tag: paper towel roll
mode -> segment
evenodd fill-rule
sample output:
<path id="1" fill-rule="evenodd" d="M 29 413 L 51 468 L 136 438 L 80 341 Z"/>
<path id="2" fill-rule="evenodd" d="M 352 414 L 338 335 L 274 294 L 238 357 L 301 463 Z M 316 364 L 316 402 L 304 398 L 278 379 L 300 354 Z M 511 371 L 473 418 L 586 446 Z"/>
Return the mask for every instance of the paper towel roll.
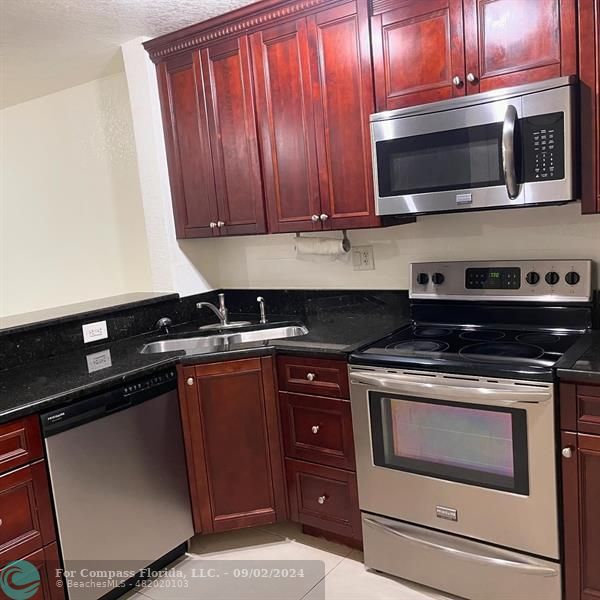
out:
<path id="1" fill-rule="evenodd" d="M 349 244 L 344 244 L 344 240 L 312 237 L 308 238 L 300 237 L 296 239 L 296 253 L 298 257 L 308 255 L 329 256 L 333 258 L 345 255 L 350 251 Z"/>

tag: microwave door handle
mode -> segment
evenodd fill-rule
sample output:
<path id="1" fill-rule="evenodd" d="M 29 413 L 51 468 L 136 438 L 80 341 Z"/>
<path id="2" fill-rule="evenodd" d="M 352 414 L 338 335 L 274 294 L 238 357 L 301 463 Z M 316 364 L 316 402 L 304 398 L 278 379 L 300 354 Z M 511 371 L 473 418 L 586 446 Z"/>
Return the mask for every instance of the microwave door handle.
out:
<path id="1" fill-rule="evenodd" d="M 412 532 L 408 532 L 402 528 L 401 524 L 394 524 L 393 527 L 377 521 L 371 518 L 363 517 L 363 522 L 371 528 L 379 529 L 385 532 L 399 537 L 412 543 L 425 546 L 451 555 L 456 558 L 485 564 L 496 567 L 504 567 L 516 570 L 526 574 L 550 577 L 554 577 L 558 575 L 558 570 L 546 566 L 516 561 L 508 551 L 503 558 L 500 550 L 495 551 L 501 556 L 488 556 L 471 552 L 466 547 L 462 548 L 460 539 L 455 540 L 453 547 L 418 537 Z"/>
<path id="2" fill-rule="evenodd" d="M 412 382 L 394 380 L 390 377 L 379 377 L 375 375 L 362 374 L 351 374 L 350 383 L 357 384 L 372 385 L 398 393 L 411 394 L 418 397 L 435 398 L 451 401 L 469 401 L 481 404 L 504 404 L 509 405 L 526 403 L 535 404 L 550 400 L 550 395 L 549 391 L 509 390 L 479 387 L 471 387 Z"/>
<path id="3" fill-rule="evenodd" d="M 508 197 L 512 200 L 516 198 L 519 194 L 519 185 L 517 180 L 515 162 L 515 148 L 514 141 L 516 125 L 518 116 L 516 108 L 512 105 L 508 105 L 506 110 L 502 128 L 502 157 L 503 171 Z"/>

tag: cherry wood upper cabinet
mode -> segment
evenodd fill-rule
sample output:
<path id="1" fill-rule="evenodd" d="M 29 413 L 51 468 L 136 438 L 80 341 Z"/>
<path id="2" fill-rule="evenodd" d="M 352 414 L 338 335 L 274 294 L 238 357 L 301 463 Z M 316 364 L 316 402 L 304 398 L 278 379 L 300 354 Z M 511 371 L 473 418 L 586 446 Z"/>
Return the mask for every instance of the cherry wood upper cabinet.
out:
<path id="1" fill-rule="evenodd" d="M 180 399 L 194 522 L 196 532 L 222 531 L 267 524 L 285 519 L 287 513 L 284 474 L 273 361 L 270 357 L 213 363 L 180 368 Z"/>
<path id="2" fill-rule="evenodd" d="M 465 16 L 466 73 L 474 76 L 467 79 L 467 93 L 482 92 L 498 88 L 544 80 L 550 78 L 577 73 L 576 45 L 575 0 L 463 0 Z"/>
<path id="3" fill-rule="evenodd" d="M 368 227 L 380 223 L 374 214 L 370 152 L 369 116 L 373 110 L 373 96 L 367 10 L 366 3 L 346 2 L 289 22 L 265 29 L 252 35 L 252 49 L 257 101 L 257 111 L 261 140 L 263 175 L 266 189 L 270 232 L 281 232 Z"/>
<path id="4" fill-rule="evenodd" d="M 463 12 L 462 0 L 373 0 L 371 22 L 376 101 L 378 111 L 388 110 L 465 95 L 464 79 L 465 68 L 464 59 Z"/>
<path id="5" fill-rule="evenodd" d="M 365 2 L 349 2 L 317 13 L 308 17 L 308 30 L 312 61 L 316 135 L 321 193 L 321 217 L 324 229 L 338 229 L 376 226 L 380 220 L 374 214 L 369 117 L 374 110 L 374 104 L 367 7 Z"/>
<path id="6" fill-rule="evenodd" d="M 582 212 L 587 213 L 600 212 L 600 3 L 596 0 L 579 0 L 578 7 L 578 30 L 579 34 L 578 45 L 579 53 L 581 120 L 581 159 L 582 187 L 581 194 Z"/>
<path id="7" fill-rule="evenodd" d="M 312 219 L 313 215 L 320 215 L 320 199 L 311 84 L 311 67 L 309 62 L 306 19 L 302 18 L 254 33 L 251 38 L 258 117 L 263 163 L 263 171 L 270 232 L 289 232 L 321 229 L 321 221 Z"/>
<path id="8" fill-rule="evenodd" d="M 218 210 L 217 226 L 220 234 L 249 234 L 266 232 L 266 226 L 258 150 L 258 144 L 255 118 L 248 37 L 240 36 L 201 50 L 204 91 L 206 96 Z"/>
<path id="9" fill-rule="evenodd" d="M 216 229 L 210 225 L 217 222 L 218 218 L 207 116 L 203 87 L 201 83 L 201 69 L 197 52 L 177 56 L 167 61 L 158 64 L 157 69 L 170 181 L 177 237 L 211 237 Z"/>

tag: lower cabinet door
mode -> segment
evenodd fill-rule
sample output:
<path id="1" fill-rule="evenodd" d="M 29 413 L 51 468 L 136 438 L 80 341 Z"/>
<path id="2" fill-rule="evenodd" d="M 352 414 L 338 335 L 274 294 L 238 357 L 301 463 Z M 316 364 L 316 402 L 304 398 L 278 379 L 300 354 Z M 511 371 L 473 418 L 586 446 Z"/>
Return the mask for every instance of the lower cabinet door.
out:
<path id="1" fill-rule="evenodd" d="M 12 588 L 15 577 L 26 578 L 28 586 L 22 590 L 23 580 L 17 583 L 20 589 L 20 595 L 9 596 L 7 590 L 3 587 L 4 592 L 3 596 L 13 598 L 27 598 L 31 600 L 64 600 L 65 596 L 64 589 L 64 582 L 61 575 L 61 566 L 57 544 L 53 543 L 23 557 L 15 563 L 3 566 L 0 573 L 4 586 Z M 35 568 L 33 569 L 28 565 L 19 564 L 20 561 L 26 561 Z M 24 590 L 28 591 L 26 596 Z M 26 573 L 25 569 L 29 569 Z"/>
<path id="2" fill-rule="evenodd" d="M 195 528 L 197 532 L 223 531 L 272 523 L 286 518 L 285 486 L 274 375 L 273 359 L 265 357 L 200 365 L 181 369 L 180 396 Z"/>
<path id="3" fill-rule="evenodd" d="M 292 520 L 313 527 L 355 539 L 361 539 L 361 528 L 356 477 L 355 473 L 343 470 L 286 458 L 286 470 L 291 513 Z"/>

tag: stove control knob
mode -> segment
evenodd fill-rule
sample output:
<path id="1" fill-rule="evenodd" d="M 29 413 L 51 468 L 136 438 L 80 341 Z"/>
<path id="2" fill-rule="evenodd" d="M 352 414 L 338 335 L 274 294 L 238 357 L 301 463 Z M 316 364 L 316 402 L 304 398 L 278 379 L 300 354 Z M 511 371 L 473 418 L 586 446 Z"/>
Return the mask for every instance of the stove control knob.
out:
<path id="1" fill-rule="evenodd" d="M 531 285 L 536 285 L 540 280 L 540 274 L 534 271 L 530 271 L 532 272 L 527 273 L 526 278 L 527 283 Z"/>
<path id="2" fill-rule="evenodd" d="M 433 283 L 436 285 L 440 285 L 444 282 L 445 276 L 441 273 L 434 273 L 431 278 Z"/>
<path id="3" fill-rule="evenodd" d="M 545 276 L 545 280 L 547 284 L 552 285 L 556 285 L 559 281 L 560 277 L 558 273 L 554 271 L 549 271 Z"/>
<path id="4" fill-rule="evenodd" d="M 567 284 L 572 286 L 577 284 L 580 280 L 580 276 L 577 272 L 573 271 L 569 271 L 565 276 L 565 280 Z"/>
<path id="5" fill-rule="evenodd" d="M 429 277 L 427 273 L 419 273 L 417 276 L 417 283 L 421 285 L 426 285 L 429 281 Z"/>

